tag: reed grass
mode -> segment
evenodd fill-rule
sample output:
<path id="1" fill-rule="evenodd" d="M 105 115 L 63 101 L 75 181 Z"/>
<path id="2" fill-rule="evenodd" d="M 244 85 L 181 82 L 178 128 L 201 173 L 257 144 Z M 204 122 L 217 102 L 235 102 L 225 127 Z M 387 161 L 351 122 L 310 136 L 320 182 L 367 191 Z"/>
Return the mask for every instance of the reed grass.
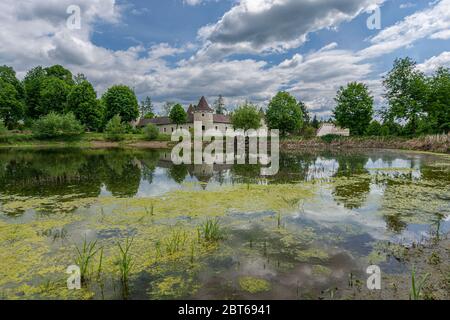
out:
<path id="1" fill-rule="evenodd" d="M 88 243 L 85 237 L 83 244 L 81 248 L 76 247 L 77 252 L 77 256 L 75 261 L 80 270 L 81 282 L 86 282 L 87 281 L 94 256 L 98 253 L 98 249 L 96 250 L 97 241 L 89 242 Z"/>
<path id="2" fill-rule="evenodd" d="M 425 283 L 431 275 L 432 274 L 428 273 L 423 276 L 422 277 L 418 283 L 417 284 L 416 273 L 416 269 L 414 265 L 413 268 L 411 272 L 411 285 L 410 300 L 420 300 L 421 295 L 422 293 L 422 289 Z"/>
<path id="3" fill-rule="evenodd" d="M 126 286 L 128 285 L 129 275 L 134 265 L 134 260 L 130 253 L 130 250 L 132 246 L 134 239 L 135 238 L 127 238 L 125 243 L 122 247 L 122 243 L 118 243 L 119 253 L 118 265 L 119 265 L 120 276 L 122 283 Z"/>
<path id="4" fill-rule="evenodd" d="M 208 219 L 205 223 L 200 226 L 200 234 L 203 239 L 208 242 L 216 242 L 222 240 L 224 237 L 224 232 L 220 224 L 220 223 L 219 219 L 215 218 L 217 219 Z"/>

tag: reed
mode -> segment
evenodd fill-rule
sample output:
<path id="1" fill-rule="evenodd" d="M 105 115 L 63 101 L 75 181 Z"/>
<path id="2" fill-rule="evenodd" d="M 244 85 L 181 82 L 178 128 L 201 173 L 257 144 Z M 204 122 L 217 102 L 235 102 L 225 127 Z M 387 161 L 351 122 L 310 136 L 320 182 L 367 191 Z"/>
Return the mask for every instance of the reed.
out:
<path id="1" fill-rule="evenodd" d="M 118 261 L 121 281 L 126 286 L 128 285 L 128 281 L 130 272 L 134 265 L 133 257 L 131 256 L 130 251 L 131 248 L 134 240 L 134 238 L 127 238 L 125 243 L 122 247 L 122 243 L 118 243 L 119 253 L 119 257 Z"/>
<path id="2" fill-rule="evenodd" d="M 95 255 L 97 254 L 98 250 L 96 250 L 97 241 L 91 242 L 87 242 L 86 237 L 81 248 L 76 247 L 77 252 L 77 256 L 75 261 L 80 270 L 81 281 L 86 282 L 88 278 L 92 262 Z"/>

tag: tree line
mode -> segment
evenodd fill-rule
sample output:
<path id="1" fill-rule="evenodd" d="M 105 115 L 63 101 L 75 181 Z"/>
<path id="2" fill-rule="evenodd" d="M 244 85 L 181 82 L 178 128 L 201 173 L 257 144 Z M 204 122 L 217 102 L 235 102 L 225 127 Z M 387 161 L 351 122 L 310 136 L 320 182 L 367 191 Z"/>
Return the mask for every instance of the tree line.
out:
<path id="1" fill-rule="evenodd" d="M 8 129 L 16 129 L 22 126 L 27 127 L 46 116 L 51 119 L 56 115 L 70 115 L 59 125 L 64 127 L 74 119 L 88 131 L 102 131 L 109 128 L 118 132 L 124 130 L 121 123 L 129 123 L 140 117 L 151 118 L 156 117 L 150 96 L 139 104 L 133 89 L 123 85 L 114 85 L 98 98 L 93 86 L 83 74 L 74 75 L 62 66 L 56 65 L 46 68 L 39 66 L 29 70 L 22 81 L 18 80 L 13 68 L 6 66 L 0 66 L 0 118 Z M 385 106 L 377 112 L 374 106 L 374 98 L 366 84 L 358 82 L 352 82 L 338 90 L 335 100 L 336 104 L 331 121 L 342 127 L 350 129 L 352 135 L 387 136 L 408 136 L 446 133 L 450 132 L 450 69 L 441 67 L 433 74 L 428 76 L 419 70 L 415 61 L 409 58 L 395 59 L 393 67 L 383 79 Z M 314 136 L 321 123 L 315 115 L 312 119 L 306 105 L 287 92 L 279 92 L 270 101 L 265 110 L 250 102 L 246 102 L 230 113 L 234 128 L 249 130 L 260 128 L 265 121 L 269 129 L 279 129 L 282 135 L 297 135 Z M 184 124 L 188 115 L 181 104 L 167 102 L 163 109 L 175 124 Z M 214 104 L 214 108 L 218 114 L 227 114 L 224 98 L 220 95 Z"/>
<path id="2" fill-rule="evenodd" d="M 99 100 L 93 86 L 82 73 L 75 76 L 63 66 L 55 65 L 47 68 L 39 66 L 29 70 L 23 80 L 19 81 L 13 68 L 8 66 L 0 66 L 0 118 L 8 129 L 16 129 L 22 126 L 28 127 L 38 119 L 51 115 L 72 114 L 87 131 L 101 131 L 114 116 L 119 115 L 124 122 L 130 122 L 138 118 L 140 108 L 134 91 L 129 87 L 122 85 L 115 85 L 108 89 Z"/>
<path id="3" fill-rule="evenodd" d="M 366 84 L 357 82 L 350 83 L 338 90 L 335 100 L 336 105 L 333 111 L 333 118 L 327 121 L 349 129 L 353 136 L 409 136 L 448 133 L 450 129 L 450 69 L 441 67 L 433 74 L 429 76 L 418 70 L 416 62 L 409 58 L 395 60 L 393 68 L 383 79 L 385 105 L 379 111 L 375 110 L 373 97 Z M 282 135 L 312 135 L 321 123 L 315 115 L 312 120 L 304 103 L 298 100 L 287 92 L 280 92 L 269 102 L 265 113 L 255 105 L 247 103 L 237 108 L 232 115 L 233 123 L 237 128 L 248 129 L 256 129 L 260 127 L 261 120 L 265 118 L 267 124 L 270 129 L 279 129 Z"/>

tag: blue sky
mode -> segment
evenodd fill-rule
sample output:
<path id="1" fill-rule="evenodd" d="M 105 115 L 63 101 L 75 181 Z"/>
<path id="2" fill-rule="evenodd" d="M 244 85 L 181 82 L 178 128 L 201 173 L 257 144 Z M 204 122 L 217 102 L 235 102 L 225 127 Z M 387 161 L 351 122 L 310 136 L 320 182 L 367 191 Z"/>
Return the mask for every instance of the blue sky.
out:
<path id="1" fill-rule="evenodd" d="M 0 5 L 0 25 L 3 31 L 0 35 L 0 64 L 12 65 L 21 77 L 33 66 L 61 63 L 76 73 L 84 73 L 95 86 L 99 96 L 111 85 L 121 83 L 132 86 L 139 97 L 151 96 L 158 107 L 166 101 L 177 101 L 185 104 L 194 103 L 204 94 L 212 103 L 220 93 L 224 95 L 230 110 L 247 99 L 264 107 L 278 90 L 287 90 L 306 103 L 312 112 L 322 117 L 328 117 L 334 105 L 333 99 L 338 88 L 352 81 L 361 81 L 369 85 L 378 106 L 383 104 L 381 78 L 390 69 L 395 58 L 409 56 L 416 60 L 422 72 L 431 73 L 440 65 L 450 67 L 450 0 L 424 1 L 391 0 L 113 0 L 4 0 Z M 74 29 L 68 28 L 67 21 L 71 14 L 66 11 L 71 4 L 80 7 L 80 28 Z M 375 12 L 380 12 L 381 29 L 369 30 L 367 20 Z"/>

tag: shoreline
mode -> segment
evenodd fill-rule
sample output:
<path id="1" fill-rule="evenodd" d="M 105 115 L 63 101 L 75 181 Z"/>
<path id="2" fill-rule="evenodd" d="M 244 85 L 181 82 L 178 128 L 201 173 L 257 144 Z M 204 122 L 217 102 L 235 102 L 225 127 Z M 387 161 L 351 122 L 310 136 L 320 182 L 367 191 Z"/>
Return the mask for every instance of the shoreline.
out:
<path id="1" fill-rule="evenodd" d="M 439 136 L 427 136 L 415 138 L 385 137 L 358 137 L 340 138 L 330 141 L 325 141 L 320 138 L 313 138 L 309 139 L 299 138 L 289 138 L 280 140 L 280 152 L 290 152 L 303 151 L 307 149 L 311 151 L 336 150 L 349 150 L 356 149 L 367 150 L 382 149 L 432 153 L 444 155 L 450 155 L 450 135 L 441 135 Z M 0 149 L 31 148 L 90 148 L 97 149 L 106 148 L 166 149 L 171 149 L 176 143 L 171 141 L 165 140 L 146 141 L 139 136 L 129 136 L 125 140 L 116 142 L 108 141 L 104 138 L 84 136 L 79 140 L 69 141 L 25 139 L 8 142 L 0 142 Z"/>

